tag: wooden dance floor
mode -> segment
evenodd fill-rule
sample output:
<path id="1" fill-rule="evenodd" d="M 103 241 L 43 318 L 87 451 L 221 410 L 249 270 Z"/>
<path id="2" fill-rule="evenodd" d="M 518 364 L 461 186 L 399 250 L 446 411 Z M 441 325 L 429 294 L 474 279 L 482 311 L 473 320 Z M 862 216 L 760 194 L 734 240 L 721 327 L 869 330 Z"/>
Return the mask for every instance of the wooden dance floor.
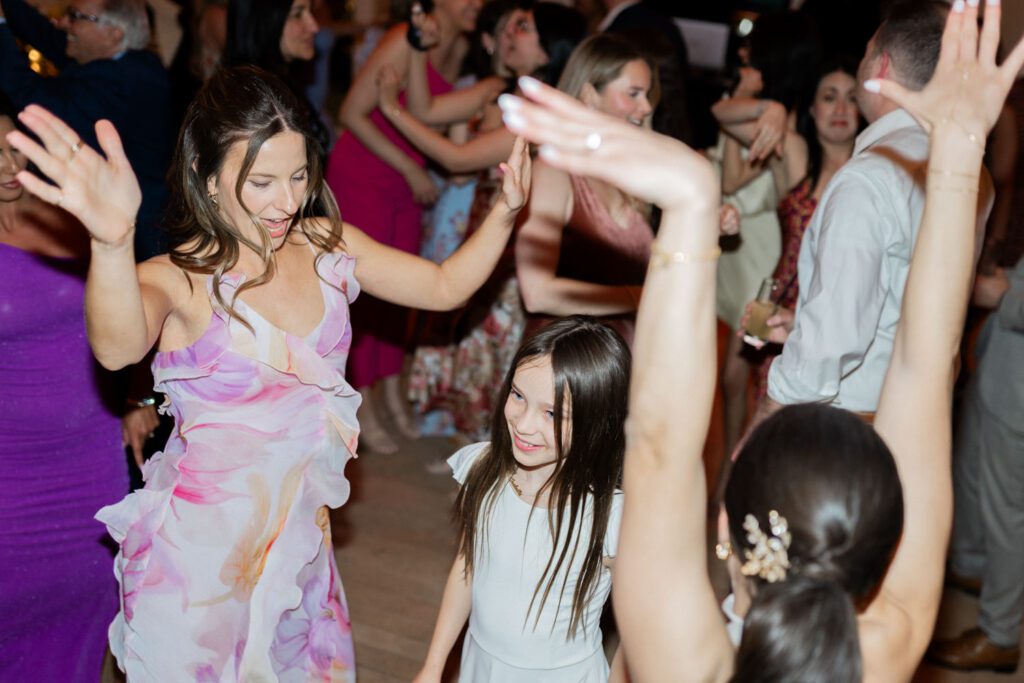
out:
<path id="1" fill-rule="evenodd" d="M 351 501 L 332 515 L 336 555 L 350 606 L 356 645 L 358 683 L 409 683 L 424 658 L 454 550 L 450 511 L 457 488 L 450 476 L 427 472 L 426 465 L 439 462 L 456 448 L 446 440 L 435 438 L 403 443 L 403 449 L 395 455 L 385 456 L 369 453 L 350 463 L 348 471 L 354 487 Z M 948 590 L 937 629 L 941 635 L 954 634 L 972 625 L 977 611 L 974 599 Z M 1024 683 L 1024 665 L 1014 676 L 989 673 L 957 674 L 924 665 L 913 683 Z M 124 681 L 107 669 L 102 683 Z M 458 661 L 457 652 L 449 663 L 453 673 Z"/>
<path id="2" fill-rule="evenodd" d="M 427 470 L 457 450 L 457 444 L 441 438 L 428 438 L 402 442 L 400 453 L 384 456 L 369 452 L 348 465 L 347 473 L 353 485 L 351 501 L 331 515 L 337 560 L 350 608 L 356 647 L 358 683 L 409 683 L 425 657 L 444 585 L 454 554 L 454 533 L 449 516 L 458 486 L 448 473 L 436 474 Z M 974 625 L 977 611 L 975 599 L 947 589 L 936 633 L 951 636 Z M 913 683 L 1024 683 L 1024 664 L 1013 676 L 991 673 L 959 674 L 923 665 Z M 706 453 L 708 471 L 716 472 L 723 453 L 720 415 L 716 412 Z M 723 569 L 712 559 L 718 589 L 726 590 Z M 101 683 L 124 681 L 111 668 L 109 662 Z M 449 662 L 449 681 L 454 681 L 458 660 L 457 648 Z"/>

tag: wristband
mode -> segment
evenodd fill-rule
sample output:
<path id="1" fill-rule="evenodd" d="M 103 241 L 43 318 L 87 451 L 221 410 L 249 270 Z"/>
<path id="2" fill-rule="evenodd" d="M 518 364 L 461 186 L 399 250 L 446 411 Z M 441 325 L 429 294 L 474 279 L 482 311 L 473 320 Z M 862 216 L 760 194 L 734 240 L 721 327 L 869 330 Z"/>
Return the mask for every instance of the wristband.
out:
<path id="1" fill-rule="evenodd" d="M 151 396 L 148 396 L 141 399 L 127 399 L 125 404 L 129 407 L 136 408 L 143 408 L 151 406 L 155 406 L 157 401 L 155 397 Z"/>

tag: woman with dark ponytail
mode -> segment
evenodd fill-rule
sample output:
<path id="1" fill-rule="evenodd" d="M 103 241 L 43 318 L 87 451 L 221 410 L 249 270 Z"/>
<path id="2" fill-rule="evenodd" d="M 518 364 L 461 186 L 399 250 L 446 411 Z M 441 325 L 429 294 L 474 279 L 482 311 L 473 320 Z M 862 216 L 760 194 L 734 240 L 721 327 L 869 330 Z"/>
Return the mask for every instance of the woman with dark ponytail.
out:
<path id="1" fill-rule="evenodd" d="M 873 428 L 837 408 L 807 405 L 783 408 L 753 432 L 737 458 L 725 495 L 726 520 L 717 554 L 728 557 L 739 598 L 750 597 L 738 652 L 729 641 L 706 569 L 706 487 L 702 453 L 714 399 L 716 344 L 714 292 L 719 187 L 707 161 L 681 144 L 603 116 L 531 81 L 521 87 L 534 104 L 504 96 L 507 126 L 538 144 L 544 161 L 573 174 L 595 176 L 665 208 L 661 230 L 654 245 L 637 320 L 624 471 L 624 511 L 612 598 L 632 681 L 839 683 L 910 681 L 929 642 L 941 597 L 946 547 L 952 519 L 950 423 L 954 364 L 973 276 L 976 209 L 984 142 L 1024 61 L 1024 40 L 1000 67 L 995 64 L 1001 11 L 997 0 L 988 0 L 983 30 L 977 28 L 978 6 L 955 0 L 946 21 L 934 77 L 917 93 L 889 80 L 866 80 L 862 97 L 886 97 L 913 116 L 930 137 L 925 208 L 906 285 L 902 314 Z M 870 51 L 862 72 L 872 73 L 881 53 Z M 946 12 L 936 2 L 914 11 Z"/>
<path id="2" fill-rule="evenodd" d="M 792 406 L 764 423 L 752 434 L 732 469 L 725 495 L 729 543 L 736 548 L 756 547 L 758 540 L 782 542 L 784 554 L 772 553 L 759 560 L 746 558 L 743 550 L 728 557 L 739 611 L 747 614 L 733 680 L 859 681 L 861 669 L 856 616 L 869 602 L 888 566 L 903 527 L 903 496 L 896 465 L 886 444 L 874 430 L 851 413 L 817 405 Z M 720 544 L 719 551 L 726 555 L 727 544 Z"/>

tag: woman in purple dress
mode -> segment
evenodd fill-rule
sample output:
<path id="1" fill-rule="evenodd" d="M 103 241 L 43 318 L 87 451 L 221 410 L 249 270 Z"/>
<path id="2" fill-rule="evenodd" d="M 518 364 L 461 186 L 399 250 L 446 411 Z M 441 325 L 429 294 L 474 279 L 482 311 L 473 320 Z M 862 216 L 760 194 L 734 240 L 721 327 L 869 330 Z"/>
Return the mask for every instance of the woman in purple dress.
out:
<path id="1" fill-rule="evenodd" d="M 6 134 L 15 129 L 13 108 L 0 100 L 0 268 L 5 280 L 0 292 L 0 468 L 0 582 L 0 681 L 98 681 L 106 645 L 106 630 L 118 607 L 117 590 L 111 566 L 114 554 L 103 525 L 92 517 L 99 508 L 119 500 L 129 489 L 119 416 L 119 402 L 109 396 L 109 376 L 98 369 L 87 343 L 82 304 L 89 236 L 73 218 L 27 194 L 14 175 L 25 167 L 25 158 L 6 142 Z"/>

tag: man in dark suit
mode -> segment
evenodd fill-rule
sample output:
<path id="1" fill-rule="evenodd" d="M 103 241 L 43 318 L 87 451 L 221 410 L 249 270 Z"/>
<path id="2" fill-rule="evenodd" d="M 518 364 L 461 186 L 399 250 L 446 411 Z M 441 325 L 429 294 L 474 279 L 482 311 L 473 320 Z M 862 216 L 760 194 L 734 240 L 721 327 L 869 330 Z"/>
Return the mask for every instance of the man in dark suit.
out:
<path id="1" fill-rule="evenodd" d="M 96 121 L 107 118 L 115 125 L 142 189 L 143 200 L 137 223 L 136 253 L 140 260 L 161 252 L 159 226 L 166 197 L 165 175 L 169 164 L 172 132 L 169 128 L 169 88 L 167 75 L 157 55 L 147 50 L 151 35 L 144 0 L 72 0 L 65 14 L 56 27 L 23 0 L 0 0 L 0 87 L 20 109 L 31 103 L 43 106 L 68 123 L 86 143 L 99 150 L 94 129 Z M 33 72 L 15 38 L 42 52 L 59 70 L 58 76 L 49 79 Z"/>

